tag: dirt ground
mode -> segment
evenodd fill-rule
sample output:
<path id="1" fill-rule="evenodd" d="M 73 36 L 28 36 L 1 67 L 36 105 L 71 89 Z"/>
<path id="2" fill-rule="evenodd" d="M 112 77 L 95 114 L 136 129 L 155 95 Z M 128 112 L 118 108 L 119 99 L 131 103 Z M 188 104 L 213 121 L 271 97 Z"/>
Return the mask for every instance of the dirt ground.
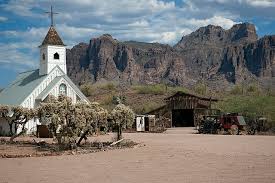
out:
<path id="1" fill-rule="evenodd" d="M 275 182 L 275 136 L 231 136 L 190 134 L 190 129 L 185 128 L 170 129 L 162 134 L 140 133 L 132 133 L 124 134 L 124 137 L 146 145 L 138 148 L 114 150 L 89 154 L 77 155 L 7 159 L 0 159 L 0 183 L 9 183 L 18 182 L 22 183 L 43 182 L 70 182 L 74 183 L 79 182 L 94 182 L 98 183 L 103 182 L 109 182 L 118 183 L 125 182 L 129 183 L 136 182 L 138 183 L 143 182 L 157 183 L 164 182 L 229 182 L 243 182 L 268 183 Z M 107 140 L 113 138 L 113 135 L 107 135 L 96 138 L 96 140 Z"/>

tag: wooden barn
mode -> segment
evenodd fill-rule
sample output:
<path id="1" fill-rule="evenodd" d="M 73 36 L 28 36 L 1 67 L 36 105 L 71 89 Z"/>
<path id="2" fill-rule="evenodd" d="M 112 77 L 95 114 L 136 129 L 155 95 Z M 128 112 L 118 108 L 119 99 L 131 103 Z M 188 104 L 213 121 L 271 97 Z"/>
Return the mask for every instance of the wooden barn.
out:
<path id="1" fill-rule="evenodd" d="M 215 99 L 192 94 L 185 92 L 180 91 L 165 99 L 166 103 L 167 104 L 163 106 L 148 113 L 149 114 L 153 114 L 158 118 L 165 118 L 170 119 L 166 127 L 189 127 L 196 126 L 203 115 L 216 115 L 220 113 L 220 111 L 216 109 L 211 109 L 211 105 L 219 100 Z"/>

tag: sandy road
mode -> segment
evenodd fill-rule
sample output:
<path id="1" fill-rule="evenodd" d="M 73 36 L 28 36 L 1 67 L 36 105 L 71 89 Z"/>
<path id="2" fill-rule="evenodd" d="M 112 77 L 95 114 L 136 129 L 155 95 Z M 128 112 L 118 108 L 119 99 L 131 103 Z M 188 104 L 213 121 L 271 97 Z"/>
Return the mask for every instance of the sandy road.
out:
<path id="1" fill-rule="evenodd" d="M 112 182 L 116 183 L 127 182 L 149 183 L 170 182 L 243 182 L 268 183 L 275 182 L 275 137 L 267 136 L 226 136 L 204 135 L 188 134 L 188 130 L 184 129 L 170 129 L 167 133 L 161 134 L 138 133 L 124 134 L 125 137 L 146 144 L 146 146 L 132 149 L 116 150 L 83 155 L 13 159 L 0 159 L 0 183 L 7 182 L 18 182 L 22 183 L 43 182 L 70 182 L 74 183 L 79 182 Z M 99 138 L 112 138 L 112 135 Z"/>

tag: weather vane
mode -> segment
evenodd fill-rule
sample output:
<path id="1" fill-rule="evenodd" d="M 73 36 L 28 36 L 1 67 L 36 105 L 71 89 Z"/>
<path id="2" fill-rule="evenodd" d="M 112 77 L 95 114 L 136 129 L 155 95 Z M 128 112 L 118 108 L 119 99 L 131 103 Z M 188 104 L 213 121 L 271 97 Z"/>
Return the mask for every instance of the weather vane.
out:
<path id="1" fill-rule="evenodd" d="M 51 11 L 49 12 L 44 12 L 50 15 L 49 16 L 51 17 L 51 26 L 54 26 L 53 15 L 55 14 L 59 14 L 57 12 L 53 12 L 53 9 L 51 5 Z"/>

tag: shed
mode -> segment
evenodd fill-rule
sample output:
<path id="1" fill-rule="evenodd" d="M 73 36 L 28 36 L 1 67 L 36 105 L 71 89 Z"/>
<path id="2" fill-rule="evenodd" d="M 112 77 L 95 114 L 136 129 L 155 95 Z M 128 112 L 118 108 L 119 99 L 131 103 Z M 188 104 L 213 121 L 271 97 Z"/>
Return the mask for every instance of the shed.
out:
<path id="1" fill-rule="evenodd" d="M 155 124 L 155 115 L 136 115 L 135 119 L 136 125 L 136 130 L 140 132 L 145 131 L 153 131 Z"/>
<path id="2" fill-rule="evenodd" d="M 211 97 L 207 97 L 180 91 L 178 91 L 173 95 L 165 99 L 166 103 L 167 104 L 163 106 L 148 113 L 149 114 L 153 114 L 157 116 L 155 117 L 163 117 L 170 118 L 170 124 L 167 124 L 166 127 L 189 127 L 196 126 L 202 115 L 216 115 L 220 113 L 220 111 L 216 109 L 212 109 L 211 106 L 213 103 L 218 101 L 218 100 Z"/>

